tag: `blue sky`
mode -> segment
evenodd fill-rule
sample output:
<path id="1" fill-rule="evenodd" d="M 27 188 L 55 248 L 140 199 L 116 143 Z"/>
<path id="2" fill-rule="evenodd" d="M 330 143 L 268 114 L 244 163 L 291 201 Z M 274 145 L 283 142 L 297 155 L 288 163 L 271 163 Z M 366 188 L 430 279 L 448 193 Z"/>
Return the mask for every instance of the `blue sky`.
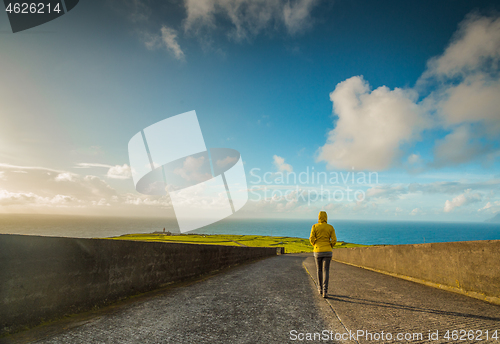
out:
<path id="1" fill-rule="evenodd" d="M 500 7 L 496 1 L 421 1 L 417 3 L 394 1 L 329 1 L 309 0 L 285 1 L 199 1 L 83 0 L 68 14 L 36 28 L 12 35 L 6 14 L 0 16 L 1 61 L 0 104 L 0 213 L 26 212 L 101 215 L 174 216 L 168 197 L 145 196 L 136 192 L 130 178 L 127 143 L 137 131 L 170 116 L 196 109 L 207 147 L 229 147 L 241 152 L 250 187 L 258 188 L 238 217 L 310 217 L 323 208 L 336 218 L 462 221 L 484 221 L 500 209 L 499 137 L 500 121 L 499 107 Z M 280 174 L 305 172 L 314 168 L 315 172 L 339 173 L 378 173 L 378 184 L 350 185 L 363 193 L 362 199 L 351 201 L 314 200 L 321 185 L 258 183 L 250 174 L 270 172 L 277 179 Z M 301 197 L 284 199 L 275 190 Z M 345 191 L 346 183 L 326 186 Z"/>

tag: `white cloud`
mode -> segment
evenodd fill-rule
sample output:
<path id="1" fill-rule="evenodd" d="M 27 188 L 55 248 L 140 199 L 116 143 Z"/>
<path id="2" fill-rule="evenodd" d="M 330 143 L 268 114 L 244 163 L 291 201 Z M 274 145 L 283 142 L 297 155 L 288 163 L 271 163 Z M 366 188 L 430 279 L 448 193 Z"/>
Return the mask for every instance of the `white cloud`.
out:
<path id="1" fill-rule="evenodd" d="M 216 165 L 221 168 L 223 168 L 232 164 L 236 163 L 238 159 L 236 158 L 238 157 L 233 157 L 227 156 L 226 158 L 222 159 L 216 161 Z"/>
<path id="2" fill-rule="evenodd" d="M 0 175 L 4 175 L 7 181 L 0 180 L 0 213 L 7 212 L 14 212 L 27 213 L 31 212 L 42 213 L 121 215 L 125 212 L 131 216 L 140 216 L 144 215 L 165 216 L 165 209 L 171 209 L 170 199 L 164 196 L 150 196 L 127 193 L 119 193 L 99 177 L 92 175 L 82 175 L 70 172 L 51 169 L 41 167 L 19 166 L 0 164 Z M 94 167 L 110 169 L 114 166 L 101 164 L 86 164 L 100 166 L 86 166 L 87 168 Z M 123 175 L 124 171 L 115 171 L 117 175 Z M 126 171 L 128 166 L 118 166 Z"/>
<path id="3" fill-rule="evenodd" d="M 178 60 L 183 60 L 184 58 L 184 53 L 180 47 L 180 46 L 177 41 L 177 31 L 168 27 L 164 26 L 162 26 L 161 31 L 161 40 L 166 48 L 171 51 Z"/>
<path id="4" fill-rule="evenodd" d="M 378 185 L 371 188 L 366 191 L 366 199 L 375 198 L 382 198 L 392 200 L 397 200 L 403 195 L 408 193 L 408 190 L 407 186 L 401 185 L 394 185 L 396 186 L 388 185 Z"/>
<path id="5" fill-rule="evenodd" d="M 79 200 L 73 196 L 63 195 L 57 194 L 59 195 L 54 196 L 50 201 L 51 204 L 63 205 L 67 205 L 69 203 L 75 202 L 79 202 Z"/>
<path id="6" fill-rule="evenodd" d="M 77 175 L 69 172 L 63 172 L 65 173 L 60 173 L 56 176 L 54 180 L 59 182 L 62 181 L 76 181 Z"/>
<path id="7" fill-rule="evenodd" d="M 307 190 L 299 189 L 293 190 L 287 189 L 289 190 L 268 190 L 269 191 L 268 197 L 264 197 L 258 200 L 259 201 L 250 202 L 250 207 L 254 207 L 259 212 L 277 212 L 281 213 L 286 212 L 295 212 L 299 210 L 304 210 L 308 209 L 310 205 L 320 200 L 319 194 L 315 193 L 310 194 Z"/>
<path id="8" fill-rule="evenodd" d="M 171 207 L 171 203 L 169 198 L 165 196 L 151 196 L 145 195 L 129 194 L 124 195 L 124 203 L 127 204 L 137 206 L 151 206 L 156 207 L 167 208 Z"/>
<path id="9" fill-rule="evenodd" d="M 342 203 L 338 202 L 333 202 L 323 206 L 323 210 L 328 211 L 328 212 L 330 220 L 330 223 L 332 219 L 330 215 L 331 214 L 342 214 L 343 209 L 347 206 L 346 205 Z"/>
<path id="10" fill-rule="evenodd" d="M 118 165 L 110 167 L 107 173 L 107 177 L 109 178 L 116 179 L 130 179 L 132 174 L 131 173 L 131 168 L 127 164 L 122 165 L 122 166 Z"/>
<path id="11" fill-rule="evenodd" d="M 480 212 L 492 213 L 494 214 L 500 211 L 500 201 L 494 201 L 490 202 L 489 200 L 485 206 L 477 210 Z"/>
<path id="12" fill-rule="evenodd" d="M 160 11 L 162 4 L 156 4 L 154 11 L 149 1 L 141 0 L 108 0 L 114 9 L 130 20 L 134 24 L 135 32 L 146 47 L 151 50 L 163 48 L 172 53 L 177 60 L 185 60 L 185 55 L 178 42 L 178 32 L 174 29 L 158 22 L 154 20 L 152 13 Z M 160 29 L 152 29 L 153 26 Z"/>
<path id="13" fill-rule="evenodd" d="M 127 164 L 121 165 L 114 165 L 116 166 L 106 164 L 94 163 L 78 163 L 75 168 L 90 168 L 95 167 L 102 168 L 107 168 L 108 170 L 106 177 L 113 179 L 127 179 L 131 178 L 132 174 L 131 168 Z"/>
<path id="14" fill-rule="evenodd" d="M 319 0 L 238 0 L 234 1 L 220 0 L 185 0 L 184 4 L 187 13 L 187 17 L 184 21 L 184 30 L 188 33 L 194 33 L 198 35 L 202 35 L 223 27 L 224 20 L 230 22 L 230 28 L 226 31 L 229 37 L 237 41 L 248 39 L 268 29 L 274 29 L 284 26 L 286 30 L 291 36 L 303 32 L 312 26 L 311 10 L 319 3 Z"/>
<path id="15" fill-rule="evenodd" d="M 433 199 L 437 201 L 440 197 L 445 197 L 456 196 L 451 200 L 447 201 L 447 209 L 451 210 L 457 206 L 473 203 L 482 199 L 484 193 L 488 192 L 492 197 L 500 191 L 500 180 L 496 179 L 490 179 L 490 180 L 478 182 L 435 182 L 424 184 L 420 184 L 416 183 L 392 185 L 388 184 L 375 186 L 366 190 L 366 194 L 365 201 L 373 201 L 386 203 L 387 201 L 410 202 L 423 196 L 432 201 Z"/>
<path id="16" fill-rule="evenodd" d="M 415 208 L 410 212 L 410 216 L 411 215 L 413 216 L 418 215 L 422 213 L 422 210 L 419 208 Z"/>
<path id="17" fill-rule="evenodd" d="M 498 139 L 500 130 L 500 81 L 499 77 L 500 57 L 500 17 L 483 17 L 472 15 L 461 23 L 460 27 L 451 42 L 442 55 L 429 61 L 428 68 L 419 81 L 419 86 L 436 83 L 438 88 L 425 100 L 437 114 L 445 128 L 451 128 L 452 132 L 443 140 L 436 145 L 434 166 L 454 165 L 471 161 L 476 159 L 489 160 L 496 158 L 498 150 L 486 141 L 490 139 Z"/>
<path id="18" fill-rule="evenodd" d="M 420 156 L 421 155 L 415 154 L 411 154 L 408 158 L 407 160 L 409 164 L 414 165 L 420 163 L 422 160 Z"/>
<path id="19" fill-rule="evenodd" d="M 172 53 L 177 60 L 185 60 L 185 55 L 178 42 L 178 35 L 177 31 L 164 25 L 160 29 L 159 33 L 155 34 L 148 31 L 143 31 L 142 36 L 143 40 L 146 47 L 151 50 L 157 49 L 164 48 Z"/>
<path id="20" fill-rule="evenodd" d="M 483 199 L 481 194 L 476 192 L 474 193 L 469 189 L 467 189 L 464 193 L 452 199 L 452 201 L 446 200 L 445 205 L 443 211 L 446 212 L 450 212 L 454 210 L 455 208 L 464 206 L 472 203 L 479 202 Z"/>
<path id="21" fill-rule="evenodd" d="M 293 169 L 291 165 L 286 163 L 285 164 L 285 159 L 279 156 L 275 155 L 273 157 L 274 162 L 273 162 L 275 166 L 279 172 L 293 172 Z"/>
<path id="22" fill-rule="evenodd" d="M 435 77 L 444 78 L 452 78 L 458 76 L 463 76 L 479 70 L 486 64 L 497 64 L 500 60 L 500 18 L 496 17 L 484 17 L 476 15 L 470 15 L 459 25 L 459 29 L 455 34 L 449 45 L 441 56 L 431 59 L 428 63 L 428 70 L 423 74 L 422 79 L 426 79 Z"/>
<path id="23" fill-rule="evenodd" d="M 406 163 L 403 164 L 410 173 L 419 173 L 425 170 L 425 165 L 426 163 L 422 157 L 418 154 L 413 153 L 408 156 Z"/>
<path id="24" fill-rule="evenodd" d="M 5 206 L 13 205 L 18 204 L 23 204 L 28 202 L 31 203 L 39 203 L 43 198 L 33 193 L 19 193 L 9 192 L 6 190 L 0 190 L 0 205 Z"/>
<path id="25" fill-rule="evenodd" d="M 107 164 L 93 163 L 79 163 L 74 167 L 79 168 L 85 168 L 100 167 L 109 168 L 113 166 Z"/>
<path id="26" fill-rule="evenodd" d="M 182 168 L 177 168 L 173 170 L 174 174 L 178 175 L 187 181 L 203 182 L 211 178 L 211 174 L 207 172 L 203 172 L 202 170 L 206 163 L 204 156 L 196 158 L 189 156 L 184 160 Z"/>
<path id="27" fill-rule="evenodd" d="M 198 39 L 204 49 L 211 48 L 214 41 L 213 36 L 222 33 L 232 40 L 239 42 L 249 40 L 262 33 L 285 31 L 289 35 L 298 35 L 310 29 L 314 23 L 312 11 L 322 0 L 185 0 L 176 2 L 184 8 L 186 15 L 182 22 L 182 30 L 185 38 L 194 37 Z M 164 48 L 172 53 L 176 59 L 184 61 L 185 55 L 178 42 L 179 31 L 165 24 L 161 19 L 169 9 L 156 3 L 154 9 L 151 2 L 144 0 L 108 0 L 111 4 L 112 8 L 133 23 L 135 32 L 148 49 Z M 225 55 L 219 47 L 215 52 Z"/>
<path id="28" fill-rule="evenodd" d="M 482 208 L 478 209 L 478 211 L 482 211 L 487 210 L 493 207 L 493 204 L 491 202 L 487 202 L 487 204 Z"/>
<path id="29" fill-rule="evenodd" d="M 184 31 L 198 30 L 203 27 L 211 28 L 215 28 L 215 0 L 185 0 L 184 5 L 187 13 L 187 17 L 184 22 Z"/>
<path id="30" fill-rule="evenodd" d="M 6 180 L 5 173 L 6 172 L 1 171 L 0 174 L 0 180 Z"/>
<path id="31" fill-rule="evenodd" d="M 469 127 L 464 125 L 457 128 L 442 139 L 436 141 L 434 149 L 434 159 L 435 161 L 432 165 L 436 166 L 455 165 L 468 162 L 481 156 L 485 152 L 489 150 L 488 148 L 483 146 L 481 143 L 474 139 L 474 137 L 470 132 Z"/>
<path id="32" fill-rule="evenodd" d="M 379 185 L 365 189 L 365 197 L 363 201 L 355 200 L 351 189 L 351 200 L 346 199 L 347 192 L 344 188 L 323 189 L 323 197 L 319 196 L 321 192 L 318 187 L 291 188 L 290 185 L 253 185 L 250 191 L 250 200 L 248 209 L 256 213 L 275 212 L 304 212 L 322 209 L 330 209 L 338 213 L 344 218 L 362 214 L 376 216 L 395 216 L 409 219 L 415 216 L 424 216 L 436 219 L 444 216 L 449 219 L 457 219 L 457 216 L 476 216 L 476 219 L 481 220 L 477 211 L 473 205 L 488 201 L 494 204 L 498 202 L 498 206 L 488 207 L 483 212 L 490 214 L 500 210 L 500 202 L 497 197 L 500 191 L 500 179 L 491 179 L 478 182 L 435 182 L 423 184 L 393 184 Z M 332 191 L 343 191 L 344 195 L 343 199 L 338 198 Z M 447 210 L 443 215 L 443 205 L 448 200 Z M 459 213 L 452 211 L 456 208 L 461 209 Z M 423 203 L 426 207 L 422 208 Z"/>
<path id="33" fill-rule="evenodd" d="M 417 95 L 415 91 L 396 88 L 391 90 L 384 86 L 371 91 L 369 85 L 362 77 L 356 76 L 339 83 L 330 95 L 330 99 L 333 103 L 334 113 L 339 117 L 335 128 L 329 133 L 327 142 L 319 151 L 318 161 L 326 161 L 329 168 L 365 170 L 383 170 L 392 166 L 394 162 L 401 154 L 400 145 L 404 143 L 410 143 L 419 138 L 420 132 L 429 126 L 429 121 L 415 102 Z"/>
<path id="34" fill-rule="evenodd" d="M 294 2 L 286 2 L 283 11 L 284 22 L 287 29 L 290 34 L 295 34 L 309 28 L 312 24 L 312 21 L 310 15 L 313 8 L 319 1 L 317 0 L 301 0 Z"/>
<path id="35" fill-rule="evenodd" d="M 57 170 L 43 167 L 33 166 L 23 166 L 15 165 L 0 163 L 0 168 L 11 170 L 17 170 L 13 172 L 21 173 L 28 172 L 26 171 L 33 170 L 45 171 L 50 172 L 63 173 L 66 171 Z"/>
<path id="36" fill-rule="evenodd" d="M 29 205 L 34 206 L 55 206 L 57 207 L 66 206 L 71 203 L 77 203 L 80 201 L 73 196 L 62 195 L 58 194 L 52 197 L 43 197 L 32 192 L 10 192 L 6 190 L 0 190 L 0 206 L 4 207 L 15 206 L 20 206 L 18 205 L 27 206 Z"/>
<path id="37" fill-rule="evenodd" d="M 423 73 L 414 89 L 389 89 L 383 86 L 371 91 L 367 82 L 357 75 L 338 84 L 330 96 L 333 103 L 334 114 L 338 117 L 335 128 L 329 133 L 326 144 L 319 150 L 318 161 L 326 161 L 328 168 L 383 170 L 399 164 L 403 146 L 407 147 L 419 139 L 422 131 L 429 129 L 444 129 L 450 131 L 449 135 L 435 144 L 434 161 L 428 166 L 437 167 L 467 163 L 474 160 L 492 161 L 500 156 L 500 152 L 493 141 L 500 137 L 500 38 L 500 17 L 483 17 L 472 15 L 462 22 L 459 29 L 442 55 L 429 59 L 427 70 Z M 424 161 L 417 161 L 415 156 L 411 155 L 406 164 L 416 173 L 424 169 Z M 429 89 L 434 90 L 419 102 L 419 91 L 423 94 Z"/>
<path id="38" fill-rule="evenodd" d="M 41 167 L 29 167 L 6 165 L 2 165 L 3 171 L 8 177 L 9 183 L 4 185 L 4 191 L 10 193 L 7 198 L 6 193 L 3 197 L 12 200 L 17 200 L 17 204 L 24 202 L 27 204 L 43 204 L 47 205 L 65 202 L 69 200 L 78 200 L 84 203 L 93 201 L 97 198 L 110 198 L 118 193 L 104 181 L 98 177 L 89 175 L 83 176 L 71 172 L 54 170 Z M 26 173 L 17 173 L 21 171 Z"/>
<path id="39" fill-rule="evenodd" d="M 464 123 L 470 123 L 481 122 L 490 126 L 495 126 L 490 129 L 488 133 L 496 136 L 500 127 L 500 93 L 500 80 L 491 80 L 491 78 L 483 76 L 475 76 L 469 77 L 459 84 L 455 86 L 450 86 L 440 95 L 442 99 L 437 105 L 440 114 L 448 125 L 452 126 Z"/>
<path id="40" fill-rule="evenodd" d="M 408 185 L 409 192 L 420 192 L 428 194 L 436 194 L 440 193 L 445 194 L 454 194 L 461 193 L 468 189 L 475 190 L 484 190 L 489 191 L 498 190 L 500 187 L 500 179 L 491 179 L 486 181 L 476 182 L 459 182 L 455 181 L 443 182 L 436 182 L 424 184 L 416 183 L 412 183 Z"/>
<path id="41" fill-rule="evenodd" d="M 92 201 L 92 205 L 95 206 L 101 207 L 102 206 L 111 206 L 111 204 L 104 198 L 102 198 L 98 201 Z"/>

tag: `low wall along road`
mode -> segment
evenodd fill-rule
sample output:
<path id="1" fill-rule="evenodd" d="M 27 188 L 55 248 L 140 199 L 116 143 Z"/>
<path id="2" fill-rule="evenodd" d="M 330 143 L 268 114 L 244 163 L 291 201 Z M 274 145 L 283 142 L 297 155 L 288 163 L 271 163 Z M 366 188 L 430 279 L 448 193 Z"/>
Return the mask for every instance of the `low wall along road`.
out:
<path id="1" fill-rule="evenodd" d="M 382 246 L 347 248 L 333 250 L 333 260 L 368 269 L 447 290 L 456 292 L 500 305 L 500 240 L 493 240 L 489 241 L 476 241 L 387 246 Z"/>
<path id="2" fill-rule="evenodd" d="M 0 335 L 13 332 L 52 319 L 102 306 L 132 295 L 156 289 L 171 283 L 189 279 L 231 266 L 250 261 L 276 255 L 277 248 L 248 247 L 124 241 L 120 240 L 63 238 L 2 234 L 0 238 Z"/>

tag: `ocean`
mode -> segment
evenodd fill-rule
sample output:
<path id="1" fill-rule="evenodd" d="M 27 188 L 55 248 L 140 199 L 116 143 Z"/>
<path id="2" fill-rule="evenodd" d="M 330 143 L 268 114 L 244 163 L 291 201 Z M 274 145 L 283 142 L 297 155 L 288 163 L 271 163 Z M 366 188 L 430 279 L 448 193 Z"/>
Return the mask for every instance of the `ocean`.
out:
<path id="1" fill-rule="evenodd" d="M 409 222 L 397 221 L 369 221 L 335 220 L 331 223 L 334 227 L 339 241 L 363 244 L 410 244 L 480 240 L 500 240 L 500 224 L 488 223 Z M 15 234 L 91 238 L 109 237 L 135 233 L 150 233 L 164 230 L 174 232 L 179 232 L 176 219 L 144 218 L 123 218 L 50 215 L 24 215 L 0 214 L 0 234 Z M 228 218 L 216 223 L 196 230 L 191 233 L 218 234 L 230 234 L 241 235 L 246 234 L 308 238 L 314 220 L 290 219 L 285 220 L 275 219 L 236 219 Z"/>

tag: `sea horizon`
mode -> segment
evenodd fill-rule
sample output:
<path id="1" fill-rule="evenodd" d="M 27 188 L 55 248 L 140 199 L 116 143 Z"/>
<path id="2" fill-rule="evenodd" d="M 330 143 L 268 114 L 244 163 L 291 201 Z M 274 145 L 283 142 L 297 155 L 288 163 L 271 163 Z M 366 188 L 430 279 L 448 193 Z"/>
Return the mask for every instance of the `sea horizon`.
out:
<path id="1" fill-rule="evenodd" d="M 391 245 L 483 240 L 500 240 L 500 224 L 483 222 L 416 221 L 394 220 L 366 220 L 340 219 L 334 218 L 329 221 L 335 228 L 338 240 L 359 244 L 387 244 Z M 112 237 L 127 234 L 134 234 L 149 233 L 167 231 L 174 233 L 179 233 L 176 218 L 96 216 L 82 215 L 43 214 L 0 214 L 0 234 L 13 234 L 89 238 L 97 238 Z M 315 219 L 247 218 L 228 218 L 185 234 L 214 234 L 259 235 L 308 238 L 311 226 L 316 223 Z"/>

